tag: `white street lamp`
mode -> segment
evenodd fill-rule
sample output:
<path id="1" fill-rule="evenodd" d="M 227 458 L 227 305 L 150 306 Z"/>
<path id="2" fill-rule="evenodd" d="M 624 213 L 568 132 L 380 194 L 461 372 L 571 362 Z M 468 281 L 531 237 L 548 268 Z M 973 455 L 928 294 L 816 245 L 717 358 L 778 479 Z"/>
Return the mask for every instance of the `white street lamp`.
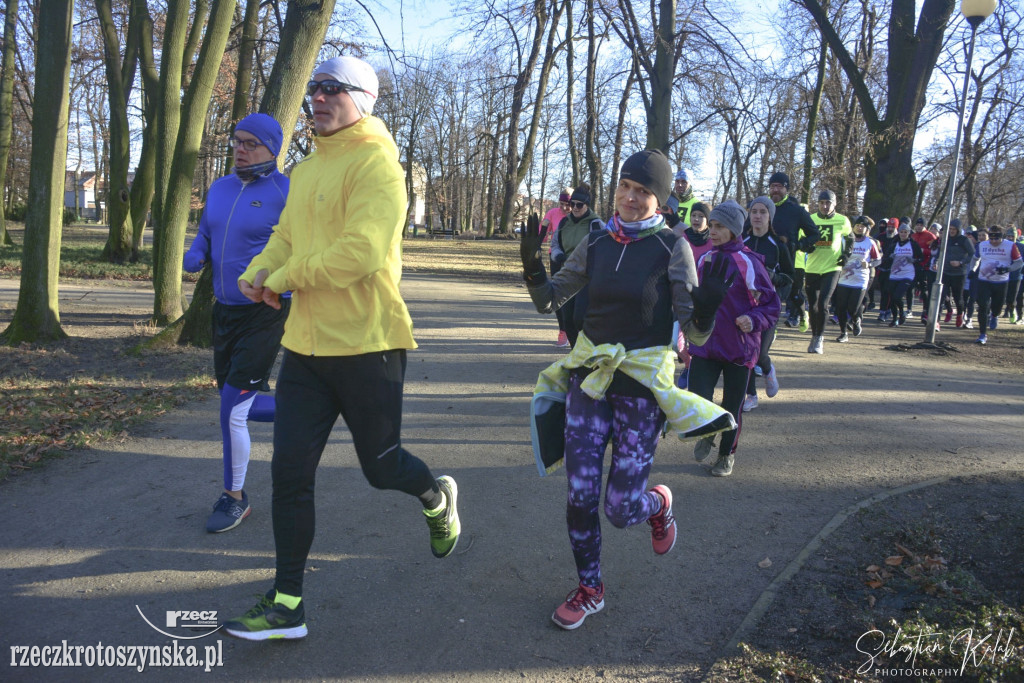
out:
<path id="1" fill-rule="evenodd" d="M 945 227 L 940 238 L 940 246 L 936 266 L 936 276 L 932 288 L 927 314 L 927 322 L 924 343 L 934 345 L 940 309 L 945 265 L 945 255 L 948 241 L 949 227 L 953 217 L 954 195 L 959 166 L 962 135 L 977 27 L 996 10 L 998 4 L 997 0 L 962 0 L 960 10 L 972 28 L 965 71 L 964 87 L 959 112 L 953 164 L 949 180 L 947 195 L 947 211 Z"/>

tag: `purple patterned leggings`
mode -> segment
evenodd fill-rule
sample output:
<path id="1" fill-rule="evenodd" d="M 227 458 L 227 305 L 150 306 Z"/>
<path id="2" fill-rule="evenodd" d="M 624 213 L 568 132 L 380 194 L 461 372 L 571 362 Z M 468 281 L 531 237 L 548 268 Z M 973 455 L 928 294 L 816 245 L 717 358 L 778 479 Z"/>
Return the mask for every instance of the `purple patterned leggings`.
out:
<path id="1" fill-rule="evenodd" d="M 612 441 L 612 460 L 607 479 L 604 510 L 607 518 L 616 527 L 623 528 L 642 523 L 661 509 L 661 497 L 647 491 L 648 477 L 665 418 L 653 396 L 648 398 L 608 394 L 600 401 L 592 399 L 580 389 L 581 379 L 574 374 L 570 378 L 566 410 L 565 459 L 568 486 L 567 523 L 570 540 L 581 584 L 596 588 L 601 584 L 600 563 L 601 539 L 599 507 L 604 456 L 608 441 Z"/>

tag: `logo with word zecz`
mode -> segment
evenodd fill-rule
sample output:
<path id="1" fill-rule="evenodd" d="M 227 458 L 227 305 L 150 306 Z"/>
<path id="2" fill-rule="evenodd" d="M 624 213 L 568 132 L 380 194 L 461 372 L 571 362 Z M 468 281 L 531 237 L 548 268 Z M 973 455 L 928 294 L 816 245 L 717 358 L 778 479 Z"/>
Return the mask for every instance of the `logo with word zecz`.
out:
<path id="1" fill-rule="evenodd" d="M 166 611 L 166 627 L 171 628 L 179 627 L 186 628 L 212 628 L 218 626 L 217 619 L 217 611 Z"/>
<path id="2" fill-rule="evenodd" d="M 191 610 L 169 610 L 165 612 L 164 628 L 171 629 L 186 629 L 197 630 L 208 629 L 204 634 L 193 636 L 183 636 L 165 631 L 152 622 L 142 611 L 140 607 L 136 605 L 139 614 L 148 625 L 159 633 L 169 637 L 181 639 L 196 639 L 208 636 L 220 629 L 217 618 L 218 612 L 214 610 L 199 611 Z"/>

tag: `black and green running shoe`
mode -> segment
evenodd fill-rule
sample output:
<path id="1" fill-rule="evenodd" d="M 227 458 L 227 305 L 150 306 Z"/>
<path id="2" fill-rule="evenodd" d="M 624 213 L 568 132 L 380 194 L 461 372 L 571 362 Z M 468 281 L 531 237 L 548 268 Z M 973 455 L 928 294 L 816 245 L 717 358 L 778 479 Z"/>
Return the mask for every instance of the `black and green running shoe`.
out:
<path id="1" fill-rule="evenodd" d="M 433 515 L 424 509 L 426 519 L 430 532 L 430 544 L 433 555 L 438 558 L 443 558 L 452 553 L 457 544 L 461 529 L 460 521 L 457 510 L 457 498 L 458 490 L 455 480 L 449 476 L 445 475 L 440 477 L 436 480 L 440 490 L 444 493 L 446 502 L 445 507 Z"/>
<path id="2" fill-rule="evenodd" d="M 230 635 L 242 639 L 258 641 L 274 639 L 300 639 L 305 637 L 308 632 L 304 617 L 304 607 L 301 601 L 295 609 L 290 609 L 284 605 L 275 602 L 276 591 L 272 588 L 258 603 L 241 617 L 226 622 L 223 626 L 224 631 Z"/>

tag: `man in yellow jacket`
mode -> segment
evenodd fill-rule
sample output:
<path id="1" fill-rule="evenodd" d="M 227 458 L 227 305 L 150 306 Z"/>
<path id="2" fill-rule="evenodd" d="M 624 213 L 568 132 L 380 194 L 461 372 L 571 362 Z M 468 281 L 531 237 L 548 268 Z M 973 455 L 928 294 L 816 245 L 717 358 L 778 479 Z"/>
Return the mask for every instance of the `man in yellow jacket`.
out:
<path id="1" fill-rule="evenodd" d="M 303 638 L 307 632 L 301 595 L 305 564 L 314 534 L 314 477 L 320 457 L 339 414 L 347 424 L 363 472 L 372 487 L 402 491 L 421 499 L 429 528 L 431 549 L 436 558 L 447 557 L 454 549 L 460 535 L 456 483 L 450 476 L 435 478 L 426 464 L 402 448 L 400 437 L 401 409 L 407 349 L 416 349 L 409 312 L 398 290 L 401 273 L 401 236 L 407 197 L 396 144 L 381 120 L 371 115 L 379 82 L 370 64 L 346 55 L 320 64 L 307 88 L 317 136 L 315 151 L 293 169 L 289 197 L 268 243 L 239 278 L 239 289 L 252 300 L 278 308 L 280 293 L 292 291 L 292 303 L 282 340 L 285 352 L 278 380 L 273 461 L 273 522 L 276 551 L 276 584 L 251 611 L 223 625 L 229 635 L 252 640 Z"/>

